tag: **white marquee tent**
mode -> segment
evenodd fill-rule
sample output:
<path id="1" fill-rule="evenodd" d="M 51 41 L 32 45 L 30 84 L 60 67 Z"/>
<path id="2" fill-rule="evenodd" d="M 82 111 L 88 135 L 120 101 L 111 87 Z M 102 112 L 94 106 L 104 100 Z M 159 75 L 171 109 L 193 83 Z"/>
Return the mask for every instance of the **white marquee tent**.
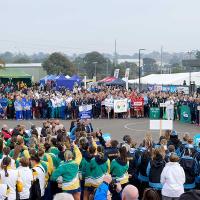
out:
<path id="1" fill-rule="evenodd" d="M 141 84 L 149 84 L 166 85 L 183 85 L 184 80 L 185 80 L 187 85 L 189 85 L 189 73 L 174 73 L 172 74 L 152 74 L 145 76 L 141 78 Z M 192 72 L 191 75 L 191 81 L 195 81 L 196 86 L 197 85 L 200 85 L 200 72 Z M 135 80 L 130 80 L 128 81 L 130 84 L 139 83 L 139 79 L 133 79 Z"/>

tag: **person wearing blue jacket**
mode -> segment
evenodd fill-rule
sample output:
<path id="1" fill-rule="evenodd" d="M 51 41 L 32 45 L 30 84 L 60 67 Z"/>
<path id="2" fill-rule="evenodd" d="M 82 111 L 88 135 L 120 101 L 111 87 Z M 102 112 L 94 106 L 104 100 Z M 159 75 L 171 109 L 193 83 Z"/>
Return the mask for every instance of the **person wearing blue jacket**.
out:
<path id="1" fill-rule="evenodd" d="M 21 106 L 22 104 L 22 119 L 26 119 L 26 98 L 24 97 L 22 97 Z"/>
<path id="2" fill-rule="evenodd" d="M 22 118 L 22 102 L 20 97 L 17 97 L 14 103 L 15 110 L 16 114 L 16 120 L 21 120 Z"/>
<path id="3" fill-rule="evenodd" d="M 112 196 L 109 190 L 109 184 L 111 183 L 112 179 L 113 178 L 109 175 L 105 175 L 103 179 L 103 182 L 97 189 L 94 196 L 94 200 L 111 200 L 112 198 Z"/>
<path id="4" fill-rule="evenodd" d="M 25 102 L 26 114 L 26 119 L 29 120 L 32 118 L 31 112 L 32 106 L 32 99 L 31 101 L 30 97 L 27 97 Z"/>

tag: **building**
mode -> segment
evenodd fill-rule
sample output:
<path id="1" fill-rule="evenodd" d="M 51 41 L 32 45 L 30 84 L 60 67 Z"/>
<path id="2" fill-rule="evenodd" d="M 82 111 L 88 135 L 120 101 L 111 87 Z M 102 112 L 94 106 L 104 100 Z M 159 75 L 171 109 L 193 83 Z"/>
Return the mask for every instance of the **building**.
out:
<path id="1" fill-rule="evenodd" d="M 5 68 L 7 68 L 15 70 L 17 69 L 26 73 L 27 74 L 31 75 L 32 76 L 32 80 L 33 82 L 37 82 L 42 78 L 47 75 L 46 71 L 43 68 L 41 63 L 25 63 L 13 64 L 13 63 L 11 64 L 7 63 L 9 64 L 5 64 Z"/>

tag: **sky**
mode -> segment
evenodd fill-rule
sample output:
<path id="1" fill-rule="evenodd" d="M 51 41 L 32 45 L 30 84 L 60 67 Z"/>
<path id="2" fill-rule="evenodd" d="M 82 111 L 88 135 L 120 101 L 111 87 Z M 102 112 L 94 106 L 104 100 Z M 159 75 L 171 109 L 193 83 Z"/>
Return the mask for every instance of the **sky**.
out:
<path id="1" fill-rule="evenodd" d="M 96 51 L 110 53 L 114 53 L 114 41 L 117 40 L 117 52 L 121 54 L 133 54 L 137 52 L 139 48 L 145 48 L 146 52 L 159 51 L 162 45 L 165 52 L 185 52 L 200 48 L 200 11 L 199 13 L 200 4 L 200 0 L 0 0 L 0 5 L 1 9 L 0 14 L 0 52 L 8 51 L 26 53 L 47 52 L 51 53 L 57 51 L 69 54 L 78 53 L 86 53 L 92 51 Z"/>

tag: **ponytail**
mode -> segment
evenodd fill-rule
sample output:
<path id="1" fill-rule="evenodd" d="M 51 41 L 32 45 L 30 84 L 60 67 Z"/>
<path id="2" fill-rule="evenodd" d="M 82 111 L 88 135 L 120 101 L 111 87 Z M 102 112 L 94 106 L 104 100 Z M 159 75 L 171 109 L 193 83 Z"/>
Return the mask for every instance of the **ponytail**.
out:
<path id="1" fill-rule="evenodd" d="M 9 175 L 7 169 L 11 162 L 11 160 L 8 156 L 4 158 L 1 164 L 1 168 L 3 169 L 5 173 L 5 177 L 8 177 Z"/>

